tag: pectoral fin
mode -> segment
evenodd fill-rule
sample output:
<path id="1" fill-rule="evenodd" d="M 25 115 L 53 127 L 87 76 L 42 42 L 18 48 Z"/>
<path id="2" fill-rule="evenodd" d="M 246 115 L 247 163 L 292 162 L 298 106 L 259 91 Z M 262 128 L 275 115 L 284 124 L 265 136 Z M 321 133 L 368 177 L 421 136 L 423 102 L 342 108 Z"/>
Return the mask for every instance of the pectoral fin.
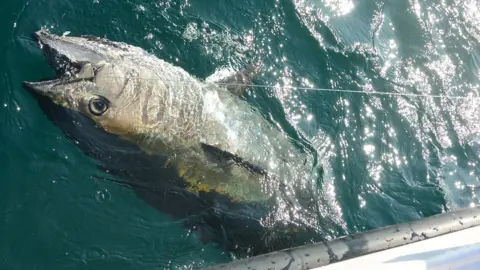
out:
<path id="1" fill-rule="evenodd" d="M 263 169 L 242 159 L 231 153 L 222 150 L 214 146 L 203 144 L 201 146 L 204 153 L 205 163 L 194 160 L 178 159 L 175 163 L 180 176 L 189 183 L 189 190 L 198 194 L 205 192 L 207 193 L 213 191 L 228 196 L 232 201 L 253 202 L 265 201 L 268 196 L 262 188 L 262 179 L 265 179 L 266 173 Z"/>
<path id="2" fill-rule="evenodd" d="M 238 156 L 226 151 L 220 149 L 214 146 L 209 145 L 205 144 L 201 144 L 202 148 L 209 159 L 214 162 L 218 164 L 222 164 L 235 165 L 240 166 L 248 170 L 249 172 L 260 175 L 265 176 L 267 175 L 267 172 L 262 168 L 245 160 Z"/>
<path id="3" fill-rule="evenodd" d="M 206 79 L 207 82 L 219 84 L 226 87 L 231 93 L 238 96 L 242 96 L 248 87 L 251 86 L 253 79 L 260 73 L 261 69 L 259 64 L 253 64 L 249 68 L 239 71 L 235 71 L 231 69 L 221 69 L 217 71 Z"/>

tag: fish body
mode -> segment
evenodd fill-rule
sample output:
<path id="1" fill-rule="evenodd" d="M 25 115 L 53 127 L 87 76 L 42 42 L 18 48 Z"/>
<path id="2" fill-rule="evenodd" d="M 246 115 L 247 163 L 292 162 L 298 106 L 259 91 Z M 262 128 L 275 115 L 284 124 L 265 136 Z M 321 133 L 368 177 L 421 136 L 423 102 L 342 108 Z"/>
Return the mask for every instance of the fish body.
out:
<path id="1" fill-rule="evenodd" d="M 93 120 L 106 131 L 133 142 L 149 153 L 159 152 L 168 156 L 170 165 L 174 166 L 192 184 L 192 190 L 201 191 L 216 190 L 229 195 L 233 200 L 248 201 L 260 201 L 268 199 L 279 190 L 279 185 L 291 186 L 293 180 L 297 186 L 306 180 L 301 175 L 307 167 L 302 164 L 306 159 L 284 133 L 264 118 L 260 112 L 225 87 L 196 78 L 181 68 L 160 59 L 138 47 L 97 37 L 75 37 L 57 36 L 40 30 L 36 36 L 51 62 L 60 74 L 60 78 L 49 81 L 24 84 L 29 88 L 49 97 L 54 101 L 70 109 L 79 111 Z"/>
<path id="2" fill-rule="evenodd" d="M 259 222 L 268 227 L 271 220 L 297 223 L 301 220 L 315 228 L 315 214 L 309 213 L 304 205 L 315 205 L 315 179 L 312 175 L 314 159 L 295 146 L 287 135 L 269 121 L 255 108 L 239 96 L 238 79 L 246 79 L 239 73 L 229 78 L 237 80 L 230 89 L 227 85 L 197 78 L 184 70 L 153 55 L 138 47 L 97 37 L 85 36 L 74 37 L 53 35 L 41 29 L 34 34 L 48 60 L 57 72 L 57 79 L 38 82 L 23 82 L 26 88 L 49 98 L 58 104 L 71 110 L 80 112 L 106 131 L 135 144 L 148 153 L 160 153 L 168 157 L 168 162 L 188 184 L 187 189 L 197 194 L 212 192 L 224 195 L 234 202 L 272 205 L 270 216 Z M 303 204 L 298 198 L 303 198 Z"/>

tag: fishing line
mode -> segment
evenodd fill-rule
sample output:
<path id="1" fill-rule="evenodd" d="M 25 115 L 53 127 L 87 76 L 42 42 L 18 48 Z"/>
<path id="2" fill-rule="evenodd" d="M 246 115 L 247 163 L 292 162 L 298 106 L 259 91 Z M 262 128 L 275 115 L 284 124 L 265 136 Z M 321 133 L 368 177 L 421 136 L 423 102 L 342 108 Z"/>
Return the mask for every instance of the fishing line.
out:
<path id="1" fill-rule="evenodd" d="M 323 88 L 307 87 L 285 86 L 277 86 L 254 84 L 227 84 L 215 83 L 220 85 L 235 86 L 243 86 L 261 88 L 284 88 L 298 90 L 314 91 L 335 92 L 352 93 L 370 95 L 382 95 L 397 96 L 420 97 L 440 98 L 451 99 L 480 99 L 480 97 L 451 96 L 447 95 L 437 95 L 425 94 L 405 93 L 389 92 L 367 91 L 347 89 L 337 89 Z"/>
<path id="2" fill-rule="evenodd" d="M 480 97 L 476 96 L 467 97 L 467 96 L 436 95 L 432 94 L 401 93 L 395 92 L 366 91 L 361 90 L 345 89 L 322 88 L 312 87 L 283 86 L 277 85 L 253 84 L 239 84 L 231 83 L 211 82 L 207 82 L 207 84 L 226 86 L 248 87 L 255 88 L 272 88 L 287 89 L 309 91 L 330 92 L 347 93 L 369 95 L 377 95 L 392 96 L 409 97 L 432 98 L 460 100 L 480 100 Z M 158 80 L 151 78 L 138 78 L 136 79 L 149 80 Z M 127 78 L 120 76 L 107 76 L 113 78 Z M 177 83 L 183 83 L 177 81 L 169 80 L 164 80 Z"/>

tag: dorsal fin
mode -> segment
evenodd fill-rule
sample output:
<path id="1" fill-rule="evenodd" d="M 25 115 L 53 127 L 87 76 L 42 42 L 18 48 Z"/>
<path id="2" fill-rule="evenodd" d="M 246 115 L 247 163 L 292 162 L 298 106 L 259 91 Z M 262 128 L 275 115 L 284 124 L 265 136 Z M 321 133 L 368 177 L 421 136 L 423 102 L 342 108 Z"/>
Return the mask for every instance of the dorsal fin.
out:
<path id="1" fill-rule="evenodd" d="M 221 69 L 217 71 L 211 75 L 206 79 L 207 82 L 216 83 L 221 85 L 225 87 L 233 94 L 238 96 L 242 96 L 246 89 L 251 85 L 254 78 L 260 73 L 261 69 L 260 64 L 254 64 L 249 67 L 245 69 L 238 71 L 234 71 L 230 69 Z"/>

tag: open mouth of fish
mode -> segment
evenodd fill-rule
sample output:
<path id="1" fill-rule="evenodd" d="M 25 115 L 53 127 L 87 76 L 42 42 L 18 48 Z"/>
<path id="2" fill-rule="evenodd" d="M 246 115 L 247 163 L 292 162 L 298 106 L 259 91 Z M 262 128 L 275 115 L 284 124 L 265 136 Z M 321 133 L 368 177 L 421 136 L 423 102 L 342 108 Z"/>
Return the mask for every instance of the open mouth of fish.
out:
<path id="1" fill-rule="evenodd" d="M 23 82 L 23 84 L 26 88 L 35 92 L 40 93 L 45 89 L 62 83 L 66 83 L 75 80 L 92 80 L 94 76 L 93 72 L 82 72 L 87 64 L 91 66 L 103 60 L 103 57 L 99 54 L 93 51 L 82 44 L 82 39 L 78 38 L 69 38 L 50 34 L 43 30 L 41 30 L 34 33 L 34 37 L 50 65 L 54 68 L 56 75 L 54 78 L 45 78 L 35 82 Z"/>
<path id="2" fill-rule="evenodd" d="M 64 59 L 56 59 L 55 61 L 62 64 L 57 68 L 55 68 L 56 76 L 47 77 L 43 78 L 36 82 L 27 82 L 23 83 L 31 86 L 48 84 L 52 85 L 70 81 L 76 79 L 76 74 L 78 74 L 82 67 L 82 65 L 78 63 L 71 63 Z M 51 66 L 57 67 L 55 64 Z"/>

